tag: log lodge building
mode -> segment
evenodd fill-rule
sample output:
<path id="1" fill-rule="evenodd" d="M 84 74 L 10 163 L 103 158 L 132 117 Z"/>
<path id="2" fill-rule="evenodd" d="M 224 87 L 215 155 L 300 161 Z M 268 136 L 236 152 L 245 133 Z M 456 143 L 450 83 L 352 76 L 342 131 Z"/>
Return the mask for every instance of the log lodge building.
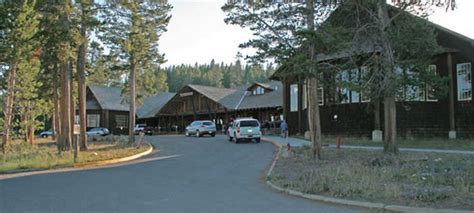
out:
<path id="1" fill-rule="evenodd" d="M 307 111 L 305 80 L 292 72 L 283 64 L 271 78 L 271 83 L 254 83 L 250 85 L 233 89 L 220 88 L 198 85 L 187 85 L 176 93 L 160 93 L 145 100 L 143 105 L 137 109 L 137 123 L 144 123 L 165 132 L 171 131 L 182 132 L 188 124 L 197 119 L 213 120 L 220 129 L 233 118 L 244 117 L 254 117 L 262 122 L 286 119 L 289 125 L 290 134 L 304 135 L 308 130 Z M 433 59 L 430 69 L 440 75 L 448 78 L 449 91 L 445 98 L 432 97 L 429 87 L 419 87 L 416 91 L 404 90 L 404 93 L 416 94 L 415 98 L 408 99 L 401 97 L 397 103 L 397 127 L 399 136 L 470 137 L 474 136 L 474 106 L 472 94 L 473 83 L 472 78 L 472 65 L 474 61 L 474 40 L 433 23 L 436 31 L 438 44 L 445 50 Z M 327 135 L 337 134 L 364 137 L 371 137 L 375 128 L 375 121 L 374 105 L 360 93 L 346 88 L 338 88 L 336 92 L 332 87 L 318 87 L 322 134 Z M 128 130 L 128 106 L 120 94 L 120 89 L 94 86 L 89 86 L 87 92 L 87 127 L 107 127 L 115 134 L 126 134 Z M 351 82 L 364 71 L 364 66 L 341 72 Z M 336 53 L 335 56 L 315 57 L 327 61 L 340 60 L 350 56 Z M 383 110 L 379 110 L 380 123 L 383 130 Z M 344 98 L 335 101 L 334 94 Z M 334 120 L 334 115 L 338 115 L 337 121 Z"/>
<path id="2" fill-rule="evenodd" d="M 465 36 L 435 24 L 427 21 L 435 29 L 438 44 L 444 51 L 433 58 L 429 70 L 440 76 L 447 77 L 449 90 L 445 97 L 441 98 L 436 97 L 428 86 L 411 87 L 407 86 L 401 89 L 403 94 L 397 98 L 397 133 L 402 136 L 433 136 L 454 138 L 459 137 L 474 137 L 474 106 L 472 94 L 473 83 L 472 78 L 472 67 L 474 60 L 474 40 Z M 373 103 L 359 92 L 353 91 L 349 88 L 338 88 L 322 86 L 318 88 L 322 133 L 326 135 L 341 134 L 345 135 L 369 137 L 374 135 L 376 117 Z M 290 129 L 290 134 L 303 134 L 308 130 L 305 78 L 297 75 L 289 66 L 282 65 L 270 79 L 282 81 L 283 103 L 283 113 L 288 122 Z M 364 48 L 365 44 L 358 44 L 359 50 L 349 49 L 331 54 L 324 54 L 324 50 L 315 56 L 318 61 L 336 64 L 348 59 L 352 56 L 361 56 L 353 54 L 362 52 L 370 54 L 378 52 L 375 47 Z M 348 70 L 325 73 L 324 79 L 333 79 L 333 81 L 347 81 L 357 84 L 366 68 L 362 66 Z M 383 105 L 378 116 L 381 131 L 383 129 Z M 337 121 L 333 118 L 337 114 Z"/>

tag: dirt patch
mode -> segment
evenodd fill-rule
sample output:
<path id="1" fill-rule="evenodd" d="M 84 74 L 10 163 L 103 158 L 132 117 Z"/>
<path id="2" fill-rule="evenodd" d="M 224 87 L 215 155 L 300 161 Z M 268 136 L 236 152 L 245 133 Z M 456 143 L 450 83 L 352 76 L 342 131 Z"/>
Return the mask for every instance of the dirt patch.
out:
<path id="1" fill-rule="evenodd" d="M 474 156 L 470 155 L 440 154 L 436 153 L 414 153 L 408 152 L 397 155 L 386 155 L 379 151 L 363 150 L 345 150 L 323 149 L 323 160 L 312 160 L 309 147 L 293 149 L 289 156 L 282 155 L 276 165 L 270 178 L 273 183 L 279 186 L 311 194 L 316 194 L 347 199 L 419 207 L 466 209 L 474 210 Z"/>

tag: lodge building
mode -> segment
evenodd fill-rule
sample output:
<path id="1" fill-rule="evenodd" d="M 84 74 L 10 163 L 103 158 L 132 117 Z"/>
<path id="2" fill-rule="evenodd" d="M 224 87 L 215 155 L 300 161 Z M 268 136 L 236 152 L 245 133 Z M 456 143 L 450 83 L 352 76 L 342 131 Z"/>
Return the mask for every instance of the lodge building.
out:
<path id="1" fill-rule="evenodd" d="M 443 52 L 436 56 L 428 69 L 449 80 L 448 85 L 449 90 L 445 97 L 435 97 L 433 91 L 429 86 L 407 87 L 402 88 L 403 94 L 397 98 L 397 130 L 400 136 L 433 136 L 454 138 L 459 137 L 474 137 L 474 104 L 472 98 L 472 65 L 474 61 L 474 40 L 438 25 L 431 23 L 437 34 L 437 42 L 443 48 Z M 379 117 L 380 130 L 383 129 L 383 106 L 381 106 L 380 114 L 375 114 L 374 103 L 359 92 L 346 88 L 336 88 L 322 85 L 318 90 L 320 97 L 319 101 L 322 133 L 326 135 L 341 134 L 345 135 L 370 137 L 375 129 L 376 117 Z M 304 134 L 308 129 L 305 79 L 297 74 L 288 66 L 282 65 L 270 79 L 282 81 L 283 101 L 283 113 L 289 124 L 291 134 Z M 329 78 L 356 83 L 367 67 L 359 66 L 350 70 L 340 71 L 334 69 L 333 76 L 323 76 Z M 330 63 L 338 63 L 351 57 L 352 50 L 344 50 L 337 54 L 326 54 L 321 53 L 316 56 L 317 60 Z M 358 52 L 375 53 L 375 48 L 367 48 Z M 337 114 L 337 120 L 333 118 Z"/>

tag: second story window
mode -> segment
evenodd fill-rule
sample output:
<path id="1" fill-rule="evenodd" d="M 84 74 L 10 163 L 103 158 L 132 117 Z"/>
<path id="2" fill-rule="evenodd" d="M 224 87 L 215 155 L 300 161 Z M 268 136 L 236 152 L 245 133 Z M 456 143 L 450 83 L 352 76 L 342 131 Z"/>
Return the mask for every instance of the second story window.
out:
<path id="1" fill-rule="evenodd" d="M 258 88 L 257 86 L 257 88 L 253 90 L 252 94 L 255 95 L 260 95 L 265 93 L 265 92 L 264 88 L 263 88 L 259 86 Z"/>

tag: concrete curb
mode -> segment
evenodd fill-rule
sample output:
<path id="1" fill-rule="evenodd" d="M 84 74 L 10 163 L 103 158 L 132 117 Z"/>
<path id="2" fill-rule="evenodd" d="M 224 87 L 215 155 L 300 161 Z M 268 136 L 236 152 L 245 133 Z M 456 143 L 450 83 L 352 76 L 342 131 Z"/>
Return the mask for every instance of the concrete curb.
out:
<path id="1" fill-rule="evenodd" d="M 73 167 L 78 168 L 83 167 L 96 166 L 112 164 L 120 163 L 133 160 L 144 156 L 150 154 L 154 149 L 152 145 L 148 143 L 146 143 L 149 147 L 149 149 L 141 153 L 136 154 L 131 156 L 115 159 L 100 161 L 93 162 L 79 163 L 75 163 L 73 166 Z"/>
<path id="2" fill-rule="evenodd" d="M 377 203 L 358 201 L 342 199 L 318 195 L 304 193 L 302 192 L 280 187 L 276 185 L 271 182 L 271 178 L 272 172 L 280 155 L 282 146 L 278 143 L 267 138 L 263 139 L 266 142 L 272 143 L 278 148 L 278 152 L 276 153 L 268 172 L 266 178 L 267 179 L 266 184 L 272 188 L 278 191 L 289 194 L 289 195 L 296 196 L 316 201 L 332 203 L 351 206 L 359 207 L 378 210 L 385 210 L 399 212 L 405 212 L 428 213 L 473 213 L 474 211 L 465 210 L 447 209 L 440 209 L 424 208 L 414 207 L 395 205 L 390 205 L 382 203 Z"/>
<path id="3" fill-rule="evenodd" d="M 12 179 L 13 178 L 22 177 L 41 174 L 56 173 L 65 172 L 78 171 L 82 168 L 88 169 L 101 168 L 107 168 L 108 165 L 112 165 L 114 164 L 119 165 L 119 163 L 123 163 L 134 160 L 149 154 L 153 152 L 154 148 L 152 144 L 146 143 L 150 148 L 144 152 L 136 154 L 132 156 L 125 157 L 117 159 L 108 160 L 93 162 L 78 164 L 74 164 L 70 166 L 58 166 L 53 168 L 47 169 L 36 169 L 16 170 L 0 174 L 0 180 Z"/>

